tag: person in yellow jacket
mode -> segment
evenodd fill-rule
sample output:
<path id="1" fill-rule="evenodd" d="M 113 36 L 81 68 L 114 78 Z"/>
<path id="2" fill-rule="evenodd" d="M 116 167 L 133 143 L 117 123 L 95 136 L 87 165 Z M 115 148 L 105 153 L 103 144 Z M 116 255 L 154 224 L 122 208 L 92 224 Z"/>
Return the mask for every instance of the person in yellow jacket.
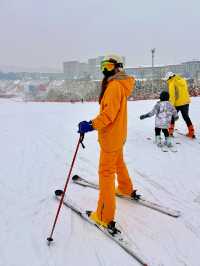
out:
<path id="1" fill-rule="evenodd" d="M 79 133 L 85 133 L 94 129 L 98 131 L 98 139 L 100 146 L 99 175 L 99 196 L 97 210 L 90 213 L 90 219 L 103 226 L 107 227 L 114 223 L 113 222 L 115 214 L 116 205 L 115 200 L 115 194 L 125 195 L 134 197 L 135 199 L 139 199 L 140 195 L 136 194 L 136 190 L 133 189 L 133 185 L 123 158 L 123 147 L 125 143 L 127 135 L 127 98 L 131 93 L 135 85 L 135 79 L 127 75 L 123 70 L 123 61 L 119 56 L 113 55 L 105 57 L 101 64 L 101 70 L 104 76 L 101 87 L 101 92 L 99 97 L 100 111 L 97 117 L 88 122 L 86 121 L 79 122 Z M 115 189 L 115 175 L 117 175 L 118 187 Z"/>
<path id="2" fill-rule="evenodd" d="M 193 125 L 189 116 L 189 105 L 191 101 L 189 95 L 188 88 L 186 80 L 182 77 L 173 73 L 174 72 L 168 72 L 165 77 L 167 81 L 168 88 L 170 97 L 169 102 L 176 108 L 177 112 L 181 112 L 183 118 L 188 128 L 188 132 L 186 135 L 191 138 L 195 138 L 195 134 Z M 169 134 L 173 136 L 174 128 L 174 123 L 175 125 L 174 117 L 172 117 L 172 120 L 169 129 Z"/>

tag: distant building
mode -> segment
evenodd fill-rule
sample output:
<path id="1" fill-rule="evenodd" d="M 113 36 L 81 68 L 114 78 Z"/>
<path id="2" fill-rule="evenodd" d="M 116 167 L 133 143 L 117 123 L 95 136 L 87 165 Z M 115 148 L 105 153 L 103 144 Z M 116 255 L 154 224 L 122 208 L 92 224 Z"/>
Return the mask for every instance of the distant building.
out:
<path id="1" fill-rule="evenodd" d="M 104 57 L 102 56 L 100 56 L 96 58 L 92 58 L 88 59 L 88 66 L 89 74 L 90 74 L 92 79 L 102 79 L 102 74 L 100 70 L 100 64 Z"/>
<path id="2" fill-rule="evenodd" d="M 88 68 L 88 64 L 86 63 L 80 63 L 79 66 L 79 75 L 78 73 L 79 78 L 83 78 L 87 77 L 89 73 Z"/>
<path id="3" fill-rule="evenodd" d="M 164 78 L 166 73 L 169 71 L 175 72 L 173 73 L 182 75 L 187 78 L 200 79 L 200 61 L 190 61 L 175 65 L 156 66 L 152 68 L 153 67 L 148 67 L 126 68 L 126 72 L 130 75 L 134 76 L 138 79 L 160 79 Z"/>
<path id="4" fill-rule="evenodd" d="M 168 71 L 172 71 L 176 74 L 180 74 L 187 78 L 200 79 L 200 61 L 189 61 L 179 64 L 173 65 L 155 66 L 152 68 L 151 66 L 147 67 L 131 67 L 125 68 L 127 74 L 135 76 L 138 79 L 162 79 Z M 96 58 L 90 58 L 87 63 L 76 61 L 69 61 L 63 63 L 63 71 L 65 78 L 70 79 L 79 79 L 87 77 L 94 80 L 101 80 L 103 76 L 100 70 L 100 64 L 104 57 L 100 56 Z M 125 57 L 123 57 L 124 65 L 125 63 Z"/>
<path id="5" fill-rule="evenodd" d="M 63 65 L 63 70 L 64 74 L 68 77 L 66 78 L 73 79 L 77 79 L 79 77 L 80 69 L 80 62 L 78 61 L 67 61 L 69 62 L 64 62 Z"/>
<path id="6" fill-rule="evenodd" d="M 100 64 L 104 57 L 105 56 L 100 56 L 96 58 L 90 58 L 87 63 L 83 63 L 78 61 L 68 61 L 63 63 L 63 73 L 64 73 L 66 78 L 69 79 L 79 79 L 87 77 L 90 77 L 90 79 L 97 80 L 101 80 L 103 76 L 100 70 Z M 121 57 L 123 58 L 123 62 L 125 63 L 125 57 Z"/>
<path id="7" fill-rule="evenodd" d="M 200 79 L 200 61 L 196 61 L 198 60 L 194 61 L 191 61 L 183 63 L 181 64 L 185 67 L 184 68 L 185 75 L 190 77 L 190 76 L 195 79 Z"/>

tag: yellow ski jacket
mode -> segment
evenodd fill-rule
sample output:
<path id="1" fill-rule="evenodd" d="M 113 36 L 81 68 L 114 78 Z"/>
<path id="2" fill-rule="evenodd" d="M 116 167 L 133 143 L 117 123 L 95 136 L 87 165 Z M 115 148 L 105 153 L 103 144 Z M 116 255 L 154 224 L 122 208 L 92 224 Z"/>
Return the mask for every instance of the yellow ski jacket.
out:
<path id="1" fill-rule="evenodd" d="M 168 80 L 167 82 L 169 91 L 170 99 L 169 98 L 170 103 L 174 106 L 180 106 L 188 104 L 191 102 L 188 90 L 188 88 L 186 80 L 182 77 L 178 75 L 175 75 L 175 76 Z"/>

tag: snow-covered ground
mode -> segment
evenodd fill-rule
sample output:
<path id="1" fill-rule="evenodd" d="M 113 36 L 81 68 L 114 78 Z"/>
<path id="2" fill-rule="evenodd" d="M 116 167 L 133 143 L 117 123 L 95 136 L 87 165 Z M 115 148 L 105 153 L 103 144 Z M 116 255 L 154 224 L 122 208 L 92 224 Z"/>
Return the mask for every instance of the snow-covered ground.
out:
<path id="1" fill-rule="evenodd" d="M 77 125 L 79 121 L 94 118 L 98 111 L 98 103 L 92 103 L 86 104 L 28 103 L 0 100 L 0 160 L 1 164 L 0 175 L 0 266 L 77 266 L 81 265 L 94 266 L 135 266 L 139 264 L 118 246 L 100 232 L 85 222 L 69 209 L 63 206 L 54 234 L 54 242 L 49 248 L 46 243 L 46 239 L 49 235 L 58 205 L 53 193 L 56 188 L 63 188 L 75 148 L 78 140 Z M 168 152 L 164 154 L 148 137 L 153 137 L 154 118 L 139 121 L 139 115 L 151 110 L 155 101 L 141 101 L 139 102 L 129 102 L 129 127 L 128 138 L 125 148 L 125 156 L 128 167 L 136 188 L 147 198 L 181 211 L 183 216 L 176 219 L 141 206 L 117 198 L 117 208 L 116 219 L 128 234 L 136 251 L 142 254 L 152 266 L 164 265 L 169 266 L 200 266 L 200 221 L 199 217 L 200 209 L 200 145 L 198 140 L 191 140 L 176 133 L 177 153 Z M 99 151 L 96 132 L 85 135 L 85 149 L 80 148 L 73 172 L 97 182 L 98 155 Z M 71 183 L 66 195 L 85 209 L 95 209 L 98 196 L 98 192 L 92 189 L 80 187 Z M 192 102 L 190 112 L 199 138 L 200 132 L 200 114 L 199 110 L 200 98 L 195 98 Z M 187 131 L 181 117 L 176 126 L 183 132 Z"/>

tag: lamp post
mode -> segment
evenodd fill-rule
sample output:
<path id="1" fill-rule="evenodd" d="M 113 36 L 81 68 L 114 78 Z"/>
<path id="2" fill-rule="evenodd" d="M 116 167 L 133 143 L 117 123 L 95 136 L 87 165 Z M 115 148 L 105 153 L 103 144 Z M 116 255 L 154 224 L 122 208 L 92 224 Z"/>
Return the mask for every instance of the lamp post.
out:
<path id="1" fill-rule="evenodd" d="M 152 50 L 151 48 L 152 60 L 152 93 L 153 91 L 153 85 L 154 71 L 154 61 L 155 53 L 156 49 L 154 47 Z"/>

